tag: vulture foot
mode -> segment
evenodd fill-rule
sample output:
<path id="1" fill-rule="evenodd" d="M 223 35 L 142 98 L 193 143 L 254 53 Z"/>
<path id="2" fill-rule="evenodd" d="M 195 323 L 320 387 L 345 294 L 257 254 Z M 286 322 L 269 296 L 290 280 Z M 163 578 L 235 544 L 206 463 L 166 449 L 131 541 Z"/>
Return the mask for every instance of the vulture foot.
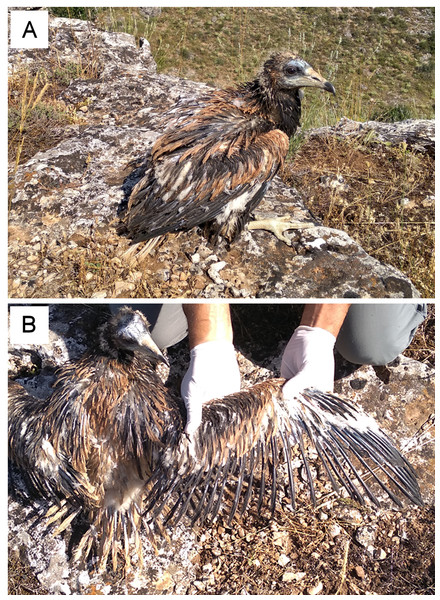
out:
<path id="1" fill-rule="evenodd" d="M 284 233 L 289 230 L 310 228 L 316 226 L 312 223 L 308 222 L 299 222 L 291 221 L 289 215 L 277 218 L 259 219 L 248 223 L 248 229 L 251 230 L 263 229 L 271 232 L 281 241 L 290 246 L 292 245 L 291 240 Z"/>

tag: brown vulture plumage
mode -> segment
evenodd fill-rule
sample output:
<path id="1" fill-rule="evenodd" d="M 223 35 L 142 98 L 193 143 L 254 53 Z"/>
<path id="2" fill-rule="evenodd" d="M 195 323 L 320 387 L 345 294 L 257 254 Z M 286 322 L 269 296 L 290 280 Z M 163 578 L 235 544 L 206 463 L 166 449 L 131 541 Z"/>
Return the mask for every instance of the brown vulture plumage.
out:
<path id="1" fill-rule="evenodd" d="M 301 58 L 288 52 L 277 52 L 264 63 L 259 77 L 234 89 L 215 90 L 191 101 L 180 102 L 166 114 L 163 123 L 165 130 L 153 145 L 150 162 L 145 174 L 132 191 L 126 211 L 118 231 L 132 239 L 133 243 L 150 240 L 141 253 L 149 251 L 163 234 L 189 229 L 204 224 L 206 233 L 214 242 L 220 235 L 230 242 L 234 240 L 241 231 L 282 165 L 289 147 L 289 140 L 300 124 L 302 87 L 316 87 L 335 94 L 333 86 L 314 70 Z M 290 229 L 295 225 L 281 221 L 281 231 L 276 224 L 273 231 L 283 240 L 281 232 Z"/>
<path id="2" fill-rule="evenodd" d="M 166 360 L 149 335 L 148 324 L 141 313 L 124 308 L 98 331 L 97 347 L 61 370 L 51 395 L 46 401 L 30 397 L 15 381 L 10 384 L 9 407 L 9 447 L 11 460 L 20 467 L 25 478 L 37 492 L 56 501 L 57 511 L 50 519 L 62 521 L 57 530 L 62 531 L 77 515 L 84 514 L 92 526 L 82 538 L 77 555 L 88 554 L 94 543 L 100 558 L 100 567 L 104 568 L 111 550 L 115 567 L 119 540 L 124 539 L 123 549 L 127 565 L 129 561 L 129 538 L 133 537 L 140 558 L 141 554 L 138 532 L 141 523 L 143 486 L 150 476 L 158 451 L 180 434 L 182 422 L 177 402 L 165 388 L 153 367 L 156 362 Z"/>
<path id="3" fill-rule="evenodd" d="M 141 313 L 124 307 L 99 330 L 98 347 L 79 360 L 62 368 L 51 395 L 46 401 L 33 398 L 17 383 L 11 382 L 9 404 L 9 457 L 22 473 L 30 489 L 52 502 L 53 506 L 45 516 L 49 523 L 57 523 L 56 533 L 60 533 L 79 517 L 88 524 L 73 556 L 85 562 L 94 554 L 99 570 L 105 570 L 109 556 L 115 570 L 120 556 L 127 570 L 133 546 L 142 565 L 140 530 L 144 527 L 151 540 L 165 531 L 164 526 L 184 520 L 191 523 L 213 520 L 219 512 L 226 513 L 230 521 L 250 508 L 274 511 L 280 487 L 286 488 L 295 508 L 295 470 L 292 464 L 292 452 L 296 450 L 304 465 L 311 497 L 314 502 L 314 487 L 309 449 L 336 491 L 345 490 L 354 500 L 378 504 L 382 494 L 400 505 L 402 496 L 421 505 L 420 493 L 413 469 L 372 419 L 341 398 L 311 390 L 306 391 L 289 405 L 282 398 L 282 379 L 272 379 L 222 399 L 212 400 L 203 407 L 202 424 L 191 440 L 184 434 L 185 414 L 182 401 L 165 387 L 153 368 L 154 363 L 164 359 L 149 335 L 147 322 Z"/>

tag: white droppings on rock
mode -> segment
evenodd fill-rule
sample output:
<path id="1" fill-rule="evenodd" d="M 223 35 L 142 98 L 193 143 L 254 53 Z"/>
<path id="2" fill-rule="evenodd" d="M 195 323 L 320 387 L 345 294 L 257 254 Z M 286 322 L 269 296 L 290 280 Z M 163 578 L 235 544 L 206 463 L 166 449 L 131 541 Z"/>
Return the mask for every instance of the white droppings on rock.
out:
<path id="1" fill-rule="evenodd" d="M 285 582 L 291 582 L 293 581 L 298 582 L 305 578 L 306 574 L 306 572 L 290 572 L 286 571 L 283 575 L 282 580 Z"/>
<path id="2" fill-rule="evenodd" d="M 326 241 L 322 238 L 317 238 L 312 241 L 307 243 L 307 246 L 310 248 L 319 249 L 326 244 Z"/>
<path id="3" fill-rule="evenodd" d="M 310 595 L 317 595 L 321 593 L 323 589 L 323 584 L 320 580 L 317 584 L 308 588 L 307 589 L 307 594 Z"/>

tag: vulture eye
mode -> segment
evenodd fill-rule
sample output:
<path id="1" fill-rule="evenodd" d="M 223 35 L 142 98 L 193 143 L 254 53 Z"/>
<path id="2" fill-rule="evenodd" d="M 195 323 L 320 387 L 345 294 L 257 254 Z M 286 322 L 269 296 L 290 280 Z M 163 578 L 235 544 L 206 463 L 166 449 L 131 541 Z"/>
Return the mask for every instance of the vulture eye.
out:
<path id="1" fill-rule="evenodd" d="M 285 67 L 285 73 L 288 75 L 295 75 L 301 72 L 302 71 L 300 67 L 296 65 L 290 65 Z"/>

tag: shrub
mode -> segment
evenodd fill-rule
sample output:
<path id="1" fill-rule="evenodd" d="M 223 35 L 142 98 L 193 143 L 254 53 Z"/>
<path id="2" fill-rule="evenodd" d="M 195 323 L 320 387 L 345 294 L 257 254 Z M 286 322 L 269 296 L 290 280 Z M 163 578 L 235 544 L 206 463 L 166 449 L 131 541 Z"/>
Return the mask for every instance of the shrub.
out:
<path id="1" fill-rule="evenodd" d="M 413 118 L 412 110 L 408 106 L 404 104 L 398 104 L 391 106 L 382 108 L 376 111 L 371 115 L 371 119 L 373 120 L 385 122 L 396 122 L 405 120 Z"/>
<path id="2" fill-rule="evenodd" d="M 60 8 L 49 8 L 49 13 L 56 17 L 67 18 L 82 19 L 80 20 L 94 21 L 98 14 L 98 8 L 76 7 L 68 7 L 64 8 L 58 7 Z"/>

